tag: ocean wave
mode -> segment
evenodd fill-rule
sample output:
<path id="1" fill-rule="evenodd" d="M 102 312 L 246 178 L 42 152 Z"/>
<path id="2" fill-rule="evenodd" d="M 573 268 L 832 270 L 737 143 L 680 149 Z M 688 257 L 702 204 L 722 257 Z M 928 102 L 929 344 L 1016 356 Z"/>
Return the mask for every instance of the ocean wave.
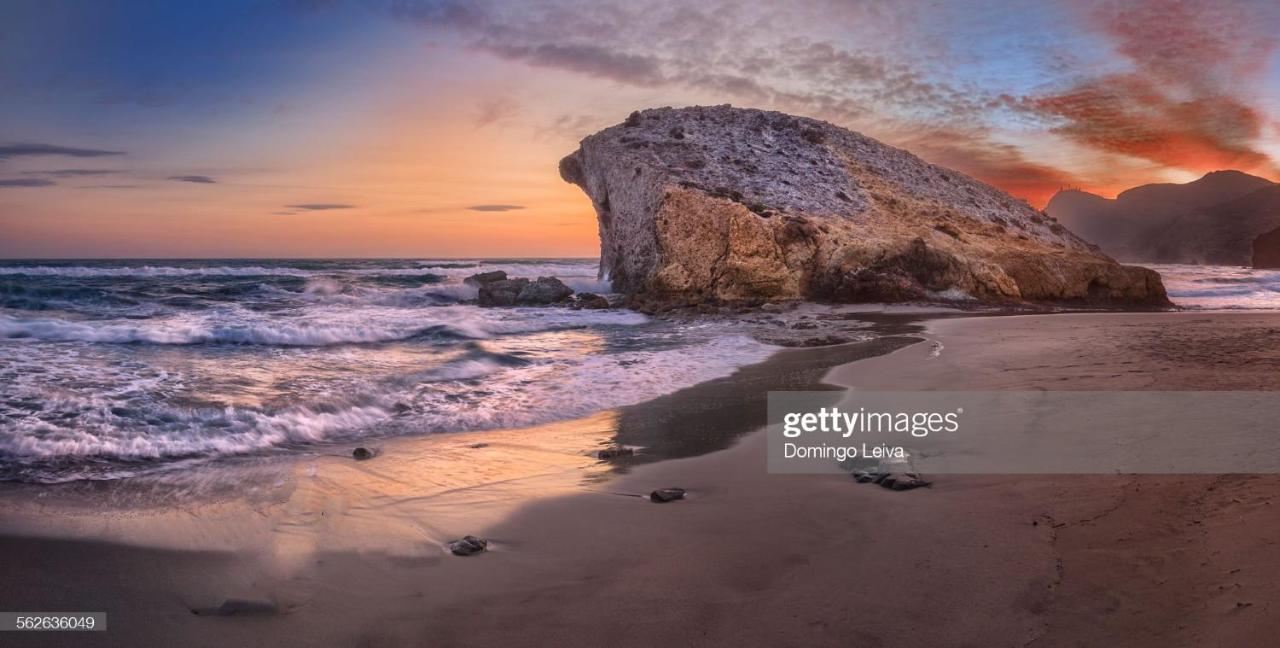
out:
<path id="1" fill-rule="evenodd" d="M 236 344 L 294 346 L 320 346 L 397 341 L 431 336 L 461 338 L 473 337 L 473 333 L 442 324 L 419 325 L 333 322 L 317 322 L 297 323 L 278 321 L 238 325 L 172 321 L 125 323 L 88 321 L 71 321 L 51 318 L 23 319 L 0 315 L 0 339 L 129 344 L 136 343 L 171 345 L 215 344 Z"/>
<path id="2" fill-rule="evenodd" d="M 442 432 L 532 426 L 641 402 L 700 382 L 729 375 L 740 366 L 762 360 L 776 349 L 745 337 L 733 336 L 659 350 L 567 356 L 537 363 L 474 345 L 434 367 L 391 378 L 372 377 L 316 402 L 281 408 L 179 405 L 162 399 L 161 394 L 183 390 L 184 376 L 150 371 L 141 367 L 116 368 L 95 378 L 111 382 L 92 390 L 50 390 L 50 377 L 22 376 L 13 394 L 0 399 L 0 420 L 8 420 L 0 437 L 0 478 L 40 481 L 117 478 L 163 468 L 176 462 L 248 454 L 270 450 L 407 433 Z M 78 384 L 75 370 L 60 366 L 65 384 Z M 109 462 L 85 467 L 82 461 Z"/>
<path id="3" fill-rule="evenodd" d="M 325 310 L 308 316 L 275 316 L 238 309 L 137 320 L 72 320 L 57 318 L 23 318 L 0 314 L 0 340 L 175 345 L 225 344 L 288 346 L 325 346 L 390 342 L 424 338 L 447 339 L 481 339 L 493 336 L 599 325 L 637 325 L 648 321 L 645 316 L 628 311 L 579 311 L 557 308 L 537 308 L 486 310 L 470 307 L 448 306 L 424 311 L 384 308 L 352 309 L 336 313 Z"/>
<path id="4" fill-rule="evenodd" d="M 1267 310 L 1280 309 L 1280 271 L 1235 267 L 1164 264 L 1149 266 L 1160 273 L 1170 299 L 1176 304 L 1185 308 L 1198 309 Z"/>
<path id="5" fill-rule="evenodd" d="M 347 275 L 373 277 L 430 277 L 441 281 L 445 275 L 460 278 L 479 272 L 503 270 L 514 276 L 528 277 L 545 276 L 580 277 L 595 277 L 597 266 L 595 261 L 553 261 L 531 260 L 526 261 L 481 261 L 473 263 L 440 263 L 418 262 L 412 267 L 367 267 L 369 264 L 265 265 L 165 266 L 161 265 L 0 265 L 0 276 L 62 277 L 75 278 L 116 277 L 154 278 L 292 276 L 302 277 Z M 427 272 L 427 270 L 444 270 L 453 272 Z"/>

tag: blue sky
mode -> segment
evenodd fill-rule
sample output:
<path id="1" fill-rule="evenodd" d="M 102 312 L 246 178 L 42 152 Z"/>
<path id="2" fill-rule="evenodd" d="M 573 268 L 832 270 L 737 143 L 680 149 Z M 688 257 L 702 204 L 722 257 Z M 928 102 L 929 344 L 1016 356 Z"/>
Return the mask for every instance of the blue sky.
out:
<path id="1" fill-rule="evenodd" d="M 1071 1 L 912 2 L 800 0 L 792 3 L 545 0 L 523 2 L 379 0 L 246 0 L 232 3 L 17 1 L 0 5 L 0 223 L 2 256 L 386 256 L 594 254 L 595 226 L 587 200 L 557 178 L 555 164 L 580 138 L 642 107 L 730 102 L 814 116 L 867 133 L 1041 204 L 1062 186 L 1081 186 L 1106 194 L 1150 181 L 1184 181 L 1220 167 L 1276 177 L 1278 86 L 1274 58 L 1279 21 L 1271 3 Z M 499 212 L 470 209 L 491 203 L 521 207 Z M 309 204 L 347 205 L 324 211 L 289 206 Z"/>

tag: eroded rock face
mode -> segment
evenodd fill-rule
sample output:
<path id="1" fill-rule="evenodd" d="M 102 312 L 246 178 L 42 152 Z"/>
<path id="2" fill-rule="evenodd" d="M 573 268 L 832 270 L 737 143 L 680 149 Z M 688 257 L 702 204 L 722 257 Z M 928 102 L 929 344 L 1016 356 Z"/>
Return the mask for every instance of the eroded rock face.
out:
<path id="1" fill-rule="evenodd" d="M 954 171 L 929 164 L 904 151 L 820 121 L 773 112 L 720 106 L 646 110 L 587 138 L 559 164 L 562 178 L 585 189 L 597 212 L 601 243 L 601 276 L 611 279 L 614 289 L 640 300 L 688 303 L 812 299 L 839 301 L 900 301 L 924 299 L 964 299 L 1162 306 L 1169 304 L 1157 273 L 1147 269 L 1120 265 L 1024 202 Z"/>
<path id="2" fill-rule="evenodd" d="M 478 286 L 478 303 L 482 306 L 548 305 L 564 302 L 573 294 L 573 290 L 555 277 L 539 277 L 533 281 L 523 278 L 507 279 L 505 273 L 499 271 L 492 273 L 484 273 L 490 276 L 474 275 L 463 281 Z M 498 273 L 503 278 L 497 278 Z"/>
<path id="3" fill-rule="evenodd" d="M 1257 236 L 1252 243 L 1251 263 L 1253 268 L 1266 269 L 1273 269 L 1280 268 L 1280 229 L 1275 229 Z"/>

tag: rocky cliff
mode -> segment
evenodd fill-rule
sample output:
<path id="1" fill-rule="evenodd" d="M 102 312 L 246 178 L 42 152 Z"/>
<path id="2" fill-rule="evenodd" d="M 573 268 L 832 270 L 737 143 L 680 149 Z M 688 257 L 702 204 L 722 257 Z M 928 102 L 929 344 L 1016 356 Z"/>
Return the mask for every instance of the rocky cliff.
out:
<path id="1" fill-rule="evenodd" d="M 1073 231 L 1100 246 L 1104 252 L 1123 260 L 1142 262 L 1243 265 L 1249 262 L 1251 241 L 1261 233 L 1280 226 L 1280 213 L 1276 207 L 1280 186 L 1265 179 L 1236 171 L 1214 171 L 1192 182 L 1181 184 L 1164 183 L 1139 186 L 1120 193 L 1114 200 L 1077 190 L 1060 191 L 1046 206 L 1047 212 Z"/>
<path id="2" fill-rule="evenodd" d="M 562 178 L 583 188 L 596 208 L 601 244 L 601 275 L 610 279 L 615 289 L 651 304 L 806 299 L 841 301 L 898 301 L 928 299 L 1057 302 L 1108 305 L 1167 305 L 1159 275 L 1147 269 L 1119 265 L 1042 213 L 996 189 L 954 171 L 926 163 L 910 153 L 820 121 L 773 112 L 719 106 L 678 109 L 662 108 L 634 113 L 623 123 L 588 137 L 559 164 Z"/>
<path id="3" fill-rule="evenodd" d="M 1280 268 L 1280 228 L 1258 235 L 1251 244 L 1251 266 L 1259 269 L 1275 269 Z"/>

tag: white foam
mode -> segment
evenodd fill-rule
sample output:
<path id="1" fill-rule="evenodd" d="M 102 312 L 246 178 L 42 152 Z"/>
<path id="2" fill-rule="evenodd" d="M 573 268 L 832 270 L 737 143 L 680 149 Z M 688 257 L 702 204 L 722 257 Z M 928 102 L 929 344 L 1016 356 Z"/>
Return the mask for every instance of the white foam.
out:
<path id="1" fill-rule="evenodd" d="M 1207 266 L 1172 264 L 1158 264 L 1148 266 L 1160 273 L 1171 301 L 1179 306 L 1196 309 L 1235 309 L 1268 310 L 1280 309 L 1280 271 L 1228 266 Z"/>
<path id="2" fill-rule="evenodd" d="M 546 308 L 483 309 L 469 306 L 455 305 L 421 309 L 374 307 L 341 309 L 323 308 L 297 313 L 262 313 L 240 308 L 180 313 L 149 319 L 72 320 L 48 317 L 26 318 L 0 314 L 0 340 L 69 341 L 100 343 L 139 343 L 181 345 L 218 343 L 291 346 L 318 346 L 399 341 L 430 334 L 480 339 L 498 335 L 598 325 L 637 325 L 648 321 L 645 316 L 629 311 Z"/>
<path id="3" fill-rule="evenodd" d="M 399 433 L 441 432 L 529 426 L 641 402 L 701 382 L 729 375 L 740 366 L 765 359 L 775 349 L 739 335 L 664 350 L 566 356 L 550 362 L 513 365 L 468 352 L 434 368 L 391 381 L 375 378 L 326 398 L 324 405 L 302 404 L 274 411 L 250 407 L 182 407 L 154 399 L 159 394 L 184 390 L 184 376 L 150 371 L 143 367 L 120 367 L 102 371 L 65 362 L 55 363 L 63 373 L 53 377 L 17 373 L 11 398 L 41 398 L 44 414 L 64 413 L 71 418 L 30 415 L 11 422 L 0 436 L 0 454 L 23 458 L 86 457 L 125 459 L 170 459 L 243 454 L 293 444 L 306 444 Z M 96 384 L 67 389 L 57 385 L 80 385 L 79 372 L 86 370 Z M 65 347 L 55 351 L 68 361 L 76 355 Z M 118 477 L 126 473 L 114 471 L 102 474 Z M 477 392 L 476 380 L 482 380 L 482 393 Z"/>

